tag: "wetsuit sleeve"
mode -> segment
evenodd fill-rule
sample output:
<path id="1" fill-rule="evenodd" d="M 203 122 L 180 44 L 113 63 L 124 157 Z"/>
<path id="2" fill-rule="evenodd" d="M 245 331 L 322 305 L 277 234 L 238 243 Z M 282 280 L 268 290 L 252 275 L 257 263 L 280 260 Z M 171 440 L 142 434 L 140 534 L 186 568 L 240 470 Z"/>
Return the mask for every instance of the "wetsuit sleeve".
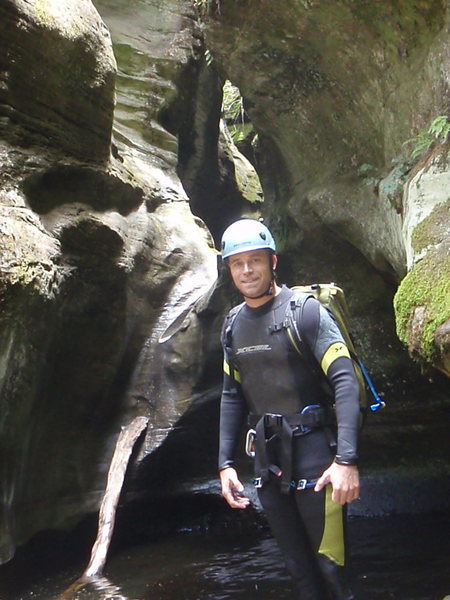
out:
<path id="1" fill-rule="evenodd" d="M 220 409 L 219 444 L 219 453 L 218 466 L 219 470 L 232 466 L 234 466 L 234 458 L 238 439 L 245 417 L 247 413 L 246 404 L 243 398 L 237 376 L 228 358 L 226 349 L 224 347 L 224 369 L 223 386 L 221 398 Z"/>
<path id="2" fill-rule="evenodd" d="M 330 313 L 315 298 L 310 298 L 305 302 L 302 317 L 303 321 L 302 330 L 306 343 L 326 376 L 333 391 L 336 410 L 337 430 L 337 447 L 336 462 L 340 464 L 353 465 L 357 463 L 358 457 L 358 440 L 360 416 L 359 387 L 350 355 L 337 325 Z"/>

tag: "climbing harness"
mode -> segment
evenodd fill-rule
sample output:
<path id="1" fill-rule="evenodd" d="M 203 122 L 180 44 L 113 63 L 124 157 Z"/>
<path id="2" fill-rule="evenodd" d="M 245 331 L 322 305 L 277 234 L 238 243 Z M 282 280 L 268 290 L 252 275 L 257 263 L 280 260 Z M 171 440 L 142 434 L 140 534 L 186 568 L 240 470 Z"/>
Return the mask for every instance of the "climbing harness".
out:
<path id="1" fill-rule="evenodd" d="M 280 484 L 282 493 L 287 493 L 292 489 L 307 489 L 312 486 L 312 481 L 304 479 L 292 480 L 292 442 L 294 437 L 305 435 L 316 428 L 324 428 L 330 432 L 329 442 L 331 446 L 336 443 L 329 427 L 335 424 L 335 412 L 321 405 L 307 405 L 301 412 L 289 415 L 269 413 L 259 416 L 251 414 L 249 418 L 250 423 L 257 423 L 247 432 L 246 447 L 247 454 L 252 457 L 257 457 L 257 471 L 261 475 L 254 480 L 255 487 L 261 487 L 263 483 L 274 477 Z M 272 461 L 271 445 L 279 440 L 279 465 Z"/>
<path id="2" fill-rule="evenodd" d="M 336 446 L 335 434 L 336 418 L 334 407 L 329 402 L 323 404 L 308 404 L 301 412 L 286 415 L 267 413 L 263 415 L 250 415 L 245 447 L 247 455 L 256 459 L 256 472 L 259 476 L 254 479 L 255 486 L 260 487 L 270 479 L 279 481 L 282 493 L 288 493 L 291 489 L 302 490 L 315 486 L 315 481 L 303 479 L 292 480 L 292 438 L 305 435 L 316 428 L 323 428 L 330 446 Z M 367 401 L 366 384 L 375 400 L 369 406 L 372 413 L 385 406 L 363 364 L 356 354 L 355 347 L 348 328 L 349 314 L 343 290 L 332 283 L 292 287 L 294 295 L 287 305 L 285 313 L 278 316 L 278 320 L 269 326 L 270 333 L 285 331 L 291 345 L 310 365 L 328 397 L 332 396 L 332 390 L 324 373 L 308 346 L 304 343 L 301 329 L 303 321 L 302 313 L 307 299 L 313 295 L 329 312 L 339 328 L 345 344 L 340 343 L 342 356 L 349 356 L 352 361 L 359 386 L 360 394 L 361 422 L 366 411 Z M 241 303 L 228 313 L 223 330 L 223 342 L 230 371 L 236 381 L 240 381 L 239 374 L 233 365 L 232 330 L 236 318 L 245 303 Z M 272 458 L 274 443 L 277 447 L 277 465 Z"/>
<path id="3" fill-rule="evenodd" d="M 300 491 L 314 487 L 319 479 L 305 479 L 291 480 L 290 484 L 290 488 L 295 490 Z M 257 489 L 262 487 L 264 482 L 261 477 L 253 478 L 253 484 Z"/>
<path id="4" fill-rule="evenodd" d="M 251 428 L 247 431 L 245 443 L 245 451 L 247 455 L 251 458 L 255 458 L 255 445 L 256 433 L 255 429 Z"/>

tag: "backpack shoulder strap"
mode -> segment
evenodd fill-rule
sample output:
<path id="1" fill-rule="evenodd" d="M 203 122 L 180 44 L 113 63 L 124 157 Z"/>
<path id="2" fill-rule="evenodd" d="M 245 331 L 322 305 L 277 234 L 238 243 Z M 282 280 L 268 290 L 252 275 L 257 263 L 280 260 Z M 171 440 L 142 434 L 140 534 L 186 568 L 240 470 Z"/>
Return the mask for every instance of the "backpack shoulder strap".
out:
<path id="1" fill-rule="evenodd" d="M 232 346 L 232 329 L 236 318 L 239 313 L 244 306 L 246 302 L 242 302 L 242 303 L 234 307 L 230 310 L 225 318 L 222 330 L 221 340 L 222 344 L 226 351 L 228 356 L 230 354 Z"/>
<path id="2" fill-rule="evenodd" d="M 304 336 L 302 332 L 304 307 L 307 300 L 312 297 L 317 297 L 307 290 L 294 290 L 295 294 L 289 303 L 286 312 L 286 319 L 289 324 L 286 328 L 286 333 L 291 344 L 295 350 L 309 365 L 311 369 L 316 375 L 325 394 L 325 398 L 332 398 L 333 396 L 330 385 L 314 355 L 312 350 L 304 340 Z"/>
<path id="3" fill-rule="evenodd" d="M 303 336 L 301 332 L 303 308 L 306 300 L 313 295 L 305 292 L 295 292 L 288 305 L 286 311 L 286 332 L 290 341 L 290 342 L 299 355 L 305 355 Z"/>
<path id="4" fill-rule="evenodd" d="M 244 302 L 231 309 L 225 318 L 222 329 L 221 340 L 224 351 L 224 364 L 223 362 L 224 372 L 231 376 L 237 383 L 240 383 L 240 377 L 239 372 L 234 365 L 232 349 L 232 329 L 236 318 L 245 303 Z"/>

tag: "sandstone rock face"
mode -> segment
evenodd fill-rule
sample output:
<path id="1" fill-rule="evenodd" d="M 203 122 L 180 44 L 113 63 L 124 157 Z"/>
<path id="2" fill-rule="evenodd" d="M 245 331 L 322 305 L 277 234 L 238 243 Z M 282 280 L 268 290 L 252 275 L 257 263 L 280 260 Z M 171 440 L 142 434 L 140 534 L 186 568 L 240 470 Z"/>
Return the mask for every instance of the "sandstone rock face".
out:
<path id="1" fill-rule="evenodd" d="M 450 201 L 449 197 L 450 175 L 449 150 L 445 148 L 437 148 L 427 156 L 411 175 L 405 187 L 404 196 L 404 236 L 409 259 L 409 273 L 400 284 L 395 299 L 398 335 L 407 346 L 411 355 L 426 362 L 433 364 L 449 376 L 450 277 Z"/>
<path id="2" fill-rule="evenodd" d="M 1 96 L 0 251 L 0 378 L 2 507 L 0 514 L 0 562 L 11 558 L 16 547 L 39 530 L 70 527 L 88 512 L 96 511 L 103 491 L 108 464 L 120 426 L 139 413 L 152 419 L 145 452 L 152 452 L 189 405 L 202 366 L 202 345 L 194 331 L 189 347 L 178 353 L 179 361 L 187 365 L 182 374 L 183 403 L 174 401 L 179 380 L 165 376 L 167 347 L 158 344 L 158 338 L 167 323 L 185 307 L 212 288 L 218 272 L 210 234 L 200 220 L 193 217 L 183 188 L 175 172 L 177 143 L 168 132 L 152 145 L 153 154 L 133 150 L 132 140 L 115 148 L 110 155 L 116 68 L 109 32 L 90 1 L 30 3 L 19 0 L 2 2 L 0 25 L 2 82 Z M 192 53 L 187 43 L 173 58 L 174 65 Z"/>
<path id="3" fill-rule="evenodd" d="M 259 137 L 259 171 L 266 196 L 263 212 L 285 243 L 295 280 L 304 280 L 305 269 L 317 274 L 330 272 L 360 297 L 370 277 L 370 268 L 358 269 L 359 274 L 341 268 L 342 263 L 354 263 L 356 248 L 385 280 L 396 286 L 415 262 L 410 238 L 416 225 L 444 200 L 448 170 L 445 157 L 417 168 L 409 155 L 411 148 L 404 142 L 429 126 L 435 116 L 448 114 L 450 47 L 448 38 L 449 8 L 446 2 L 411 2 L 407 4 L 346 2 L 345 3 L 244 1 L 219 3 L 204 15 L 206 42 L 218 69 L 237 85 L 245 99 L 246 108 Z M 449 358 L 440 351 L 446 346 L 418 327 L 433 346 L 433 352 L 414 353 L 440 368 Z M 436 254 L 428 253 L 426 271 L 431 274 L 437 270 L 446 281 L 448 258 L 445 250 Z M 435 329 L 447 321 L 450 315 L 446 302 L 446 309 L 427 317 Z M 337 236 L 333 253 L 329 252 L 330 228 Z M 443 292 L 434 291 L 423 281 L 437 305 Z M 388 285 L 373 301 L 391 295 Z M 373 338 L 368 345 L 376 348 L 379 344 Z M 404 320 L 404 313 L 396 315 L 399 322 Z M 343 247 L 342 240 L 347 240 L 352 246 Z M 301 254 L 303 261 L 295 258 L 296 253 Z M 328 271 L 322 264 L 329 261 Z"/>
<path id="4" fill-rule="evenodd" d="M 259 214 L 261 190 L 252 165 L 243 160 L 220 127 L 222 82 L 227 77 L 240 87 L 257 134 L 256 165 L 265 195 L 264 215 L 279 240 L 280 279 L 289 283 L 336 279 L 346 289 L 362 354 L 386 392 L 395 388 L 406 395 L 417 379 L 405 382 L 410 364 L 395 334 L 391 297 L 401 281 L 396 304 L 400 335 L 413 354 L 425 358 L 448 374 L 449 331 L 448 295 L 448 153 L 445 146 L 411 163 L 403 143 L 446 109 L 449 84 L 448 10 L 444 2 L 393 3 L 254 1 L 215 2 L 220 9 L 198 24 L 190 0 L 138 3 L 131 12 L 129 3 L 95 0 L 108 30 L 89 0 L 35 2 L 4 0 L 0 8 L 0 240 L 0 471 L 2 479 L 0 562 L 10 559 L 16 546 L 41 529 L 69 527 L 98 506 L 119 428 L 137 414 L 149 417 L 149 428 L 139 456 L 142 466 L 164 446 L 166 450 L 149 470 L 151 487 L 156 470 L 183 469 L 188 460 L 167 436 L 187 431 L 195 419 L 209 436 L 215 426 L 202 411 L 208 398 L 217 401 L 221 361 L 217 332 L 231 296 L 226 276 L 217 280 L 215 243 L 228 222 L 245 212 Z M 204 57 L 203 32 L 214 58 L 210 67 Z M 425 292 L 412 298 L 415 287 Z"/>
<path id="5" fill-rule="evenodd" d="M 0 78 L 2 82 L 0 96 L 1 135 L 16 144 L 27 146 L 35 142 L 61 148 L 70 155 L 89 160 L 104 160 L 109 156 L 114 104 L 114 90 L 116 66 L 109 33 L 90 0 L 77 0 L 68 7 L 66 3 L 53 0 L 32 3 L 24 0 L 5 0 L 0 8 Z"/>

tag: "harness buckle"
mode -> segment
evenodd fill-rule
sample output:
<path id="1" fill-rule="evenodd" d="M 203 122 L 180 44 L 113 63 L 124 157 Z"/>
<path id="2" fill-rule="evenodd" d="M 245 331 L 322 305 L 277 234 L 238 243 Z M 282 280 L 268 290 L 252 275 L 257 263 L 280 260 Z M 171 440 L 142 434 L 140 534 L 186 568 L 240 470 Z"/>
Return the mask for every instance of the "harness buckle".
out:
<path id="1" fill-rule="evenodd" d="M 265 427 L 272 428 L 276 428 L 277 430 L 282 428 L 283 418 L 284 418 L 282 414 L 272 413 L 265 413 L 264 416 L 264 423 Z"/>
<path id="2" fill-rule="evenodd" d="M 291 488 L 293 488 L 300 491 L 311 488 L 315 486 L 318 480 L 316 479 L 301 479 L 297 480 L 292 480 L 290 484 Z"/>
<path id="3" fill-rule="evenodd" d="M 257 488 L 261 488 L 262 486 L 262 478 L 260 477 L 258 477 L 253 479 L 253 483 L 256 489 Z"/>

